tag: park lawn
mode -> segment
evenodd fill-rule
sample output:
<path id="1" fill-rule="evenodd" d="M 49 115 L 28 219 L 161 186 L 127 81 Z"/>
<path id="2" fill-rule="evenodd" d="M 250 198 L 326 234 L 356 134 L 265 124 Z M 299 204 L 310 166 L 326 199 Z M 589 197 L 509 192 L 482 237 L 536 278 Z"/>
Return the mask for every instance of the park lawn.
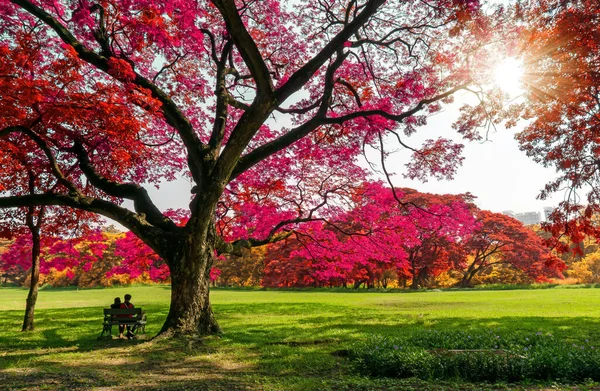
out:
<path id="1" fill-rule="evenodd" d="M 586 339 L 600 346 L 600 289 L 569 289 L 561 287 L 550 289 L 490 291 L 371 292 L 289 291 L 216 289 L 212 293 L 214 311 L 225 333 L 221 338 L 153 340 L 167 314 L 170 297 L 169 286 L 155 286 L 81 290 L 67 289 L 45 289 L 40 292 L 36 314 L 36 332 L 19 333 L 27 290 L 17 288 L 0 288 L 0 389 L 15 390 L 82 390 L 86 389 L 109 390 L 399 390 L 579 390 L 600 389 L 600 385 L 591 382 L 577 385 L 543 384 L 473 384 L 461 382 L 437 383 L 411 379 L 372 379 L 357 375 L 345 353 L 352 344 L 373 334 L 392 336 L 422 330 L 493 330 L 502 333 L 551 333 L 556 337 L 577 343 Z M 102 307 L 108 306 L 116 296 L 122 296 L 126 293 L 133 294 L 132 302 L 148 311 L 147 339 L 129 340 L 96 340 L 101 330 Z"/>

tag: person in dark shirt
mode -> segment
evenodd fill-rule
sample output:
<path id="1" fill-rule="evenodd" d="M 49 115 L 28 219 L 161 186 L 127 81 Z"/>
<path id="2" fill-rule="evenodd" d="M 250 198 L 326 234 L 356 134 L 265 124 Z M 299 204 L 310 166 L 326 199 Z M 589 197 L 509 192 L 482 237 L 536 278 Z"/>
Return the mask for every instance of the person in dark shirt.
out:
<path id="1" fill-rule="evenodd" d="M 116 297 L 113 304 L 111 304 L 110 308 L 115 309 L 121 308 L 121 301 L 120 297 Z"/>
<path id="2" fill-rule="evenodd" d="M 111 309 L 117 309 L 121 308 L 121 301 L 120 297 L 116 297 L 115 299 L 114 297 L 114 302 L 110 306 Z M 117 315 L 111 315 L 111 320 L 114 321 L 119 316 Z"/>
<path id="3" fill-rule="evenodd" d="M 120 334 L 119 338 L 124 338 L 123 335 L 125 328 L 127 328 L 126 338 L 131 339 L 135 336 L 134 335 L 133 331 L 135 331 L 135 329 L 131 329 L 131 326 L 127 325 L 119 325 L 119 330 Z M 131 298 L 131 294 L 127 294 L 125 295 L 124 296 L 124 302 L 120 304 L 120 308 L 127 308 L 131 309 L 135 306 L 130 302 Z M 125 315 L 123 316 L 129 317 L 133 317 L 133 315 Z"/>

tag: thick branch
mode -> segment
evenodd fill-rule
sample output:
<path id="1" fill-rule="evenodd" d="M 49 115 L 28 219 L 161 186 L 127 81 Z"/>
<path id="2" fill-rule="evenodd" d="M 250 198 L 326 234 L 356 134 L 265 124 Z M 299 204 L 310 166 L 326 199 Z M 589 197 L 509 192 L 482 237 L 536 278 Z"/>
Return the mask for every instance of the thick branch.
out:
<path id="1" fill-rule="evenodd" d="M 413 108 L 405 112 L 398 114 L 394 114 L 388 113 L 382 110 L 374 110 L 358 111 L 342 116 L 334 118 L 327 118 L 323 115 L 318 114 L 310 120 L 276 139 L 256 148 L 241 158 L 231 176 L 232 180 L 259 162 L 276 153 L 284 149 L 304 137 L 317 128 L 322 125 L 329 124 L 342 124 L 347 121 L 358 118 L 362 118 L 372 116 L 379 116 L 399 122 L 413 115 L 421 110 L 427 105 L 446 98 L 460 90 L 465 88 L 466 84 L 455 87 L 444 93 L 440 94 L 428 99 L 423 99 Z"/>
<path id="2" fill-rule="evenodd" d="M 235 2 L 232 0 L 212 0 L 217 7 L 224 19 L 228 31 L 231 35 L 235 43 L 237 48 L 249 69 L 257 85 L 257 95 L 272 96 L 274 91 L 272 82 L 268 68 L 256 44 L 245 27 L 237 9 Z"/>
<path id="3" fill-rule="evenodd" d="M 232 180 L 261 161 L 274 154 L 286 148 L 307 135 L 318 127 L 323 124 L 324 116 L 316 116 L 298 127 L 293 129 L 276 139 L 270 142 L 256 148 L 252 151 L 239 159 L 239 161 L 231 175 L 231 180 Z"/>
<path id="4" fill-rule="evenodd" d="M 0 208 L 11 208 L 46 205 L 50 205 L 65 206 L 100 214 L 121 224 L 133 232 L 137 236 L 141 238 L 156 251 L 160 253 L 164 253 L 164 246 L 168 239 L 166 233 L 162 230 L 150 225 L 144 217 L 136 214 L 127 209 L 107 201 L 85 196 L 77 195 L 69 195 L 49 193 L 41 194 L 0 197 Z"/>
<path id="5" fill-rule="evenodd" d="M 339 48 L 343 47 L 344 43 L 350 39 L 358 29 L 364 25 L 376 12 L 379 7 L 385 3 L 385 0 L 370 0 L 364 5 L 364 9 L 333 38 L 330 40 L 320 52 L 292 75 L 285 84 L 276 91 L 276 99 L 279 104 L 284 101 L 291 95 L 303 87 L 317 71 Z"/>
<path id="6" fill-rule="evenodd" d="M 177 227 L 171 220 L 162 214 L 158 208 L 154 205 L 145 189 L 138 185 L 131 183 L 127 183 L 123 184 L 114 182 L 106 178 L 96 171 L 92 164 L 86 151 L 80 143 L 76 143 L 71 150 L 78 156 L 79 166 L 91 184 L 112 196 L 122 198 L 130 199 L 134 201 L 134 207 L 137 213 L 146 217 L 146 220 L 150 223 L 168 231 L 174 231 Z"/>
<path id="7" fill-rule="evenodd" d="M 252 239 L 243 239 L 230 243 L 223 241 L 221 237 L 218 237 L 218 242 L 216 247 L 218 254 L 231 254 L 239 256 L 242 256 L 242 249 L 245 248 L 257 247 L 276 242 L 283 240 L 289 237 L 293 234 L 293 231 L 289 231 L 287 232 L 283 232 L 279 234 L 271 236 L 267 238 L 262 240 Z"/>
<path id="8" fill-rule="evenodd" d="M 229 95 L 225 84 L 226 68 L 226 61 L 228 56 L 232 49 L 233 43 L 230 39 L 225 45 L 221 54 L 221 58 L 217 63 L 217 72 L 215 94 L 217 99 L 214 122 L 209 144 L 210 148 L 214 155 L 213 157 L 215 160 L 223 140 L 227 120 Z"/>

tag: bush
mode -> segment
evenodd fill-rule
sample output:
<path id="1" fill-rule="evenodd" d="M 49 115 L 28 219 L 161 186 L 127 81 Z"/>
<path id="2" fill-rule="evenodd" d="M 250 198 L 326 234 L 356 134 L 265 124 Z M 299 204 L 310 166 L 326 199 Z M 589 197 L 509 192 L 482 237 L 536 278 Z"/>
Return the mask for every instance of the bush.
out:
<path id="1" fill-rule="evenodd" d="M 428 331 L 395 338 L 374 336 L 352 347 L 350 356 L 361 373 L 372 376 L 407 378 L 414 377 L 426 380 L 441 379 L 460 379 L 468 381 L 513 382 L 536 380 L 540 381 L 557 380 L 569 382 L 590 380 L 600 381 L 600 351 L 587 342 L 583 343 L 569 343 L 559 340 L 548 334 L 518 334 L 502 335 L 491 332 L 470 333 L 462 332 L 444 332 Z"/>

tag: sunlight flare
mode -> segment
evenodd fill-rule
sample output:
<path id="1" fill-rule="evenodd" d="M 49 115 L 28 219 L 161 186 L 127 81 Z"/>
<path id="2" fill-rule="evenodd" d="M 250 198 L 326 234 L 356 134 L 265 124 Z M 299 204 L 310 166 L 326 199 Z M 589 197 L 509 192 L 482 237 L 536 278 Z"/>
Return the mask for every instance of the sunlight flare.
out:
<path id="1" fill-rule="evenodd" d="M 494 69 L 494 83 L 506 93 L 510 96 L 513 97 L 520 95 L 523 91 L 522 79 L 524 73 L 522 60 L 515 58 L 509 57 L 500 61 Z"/>

